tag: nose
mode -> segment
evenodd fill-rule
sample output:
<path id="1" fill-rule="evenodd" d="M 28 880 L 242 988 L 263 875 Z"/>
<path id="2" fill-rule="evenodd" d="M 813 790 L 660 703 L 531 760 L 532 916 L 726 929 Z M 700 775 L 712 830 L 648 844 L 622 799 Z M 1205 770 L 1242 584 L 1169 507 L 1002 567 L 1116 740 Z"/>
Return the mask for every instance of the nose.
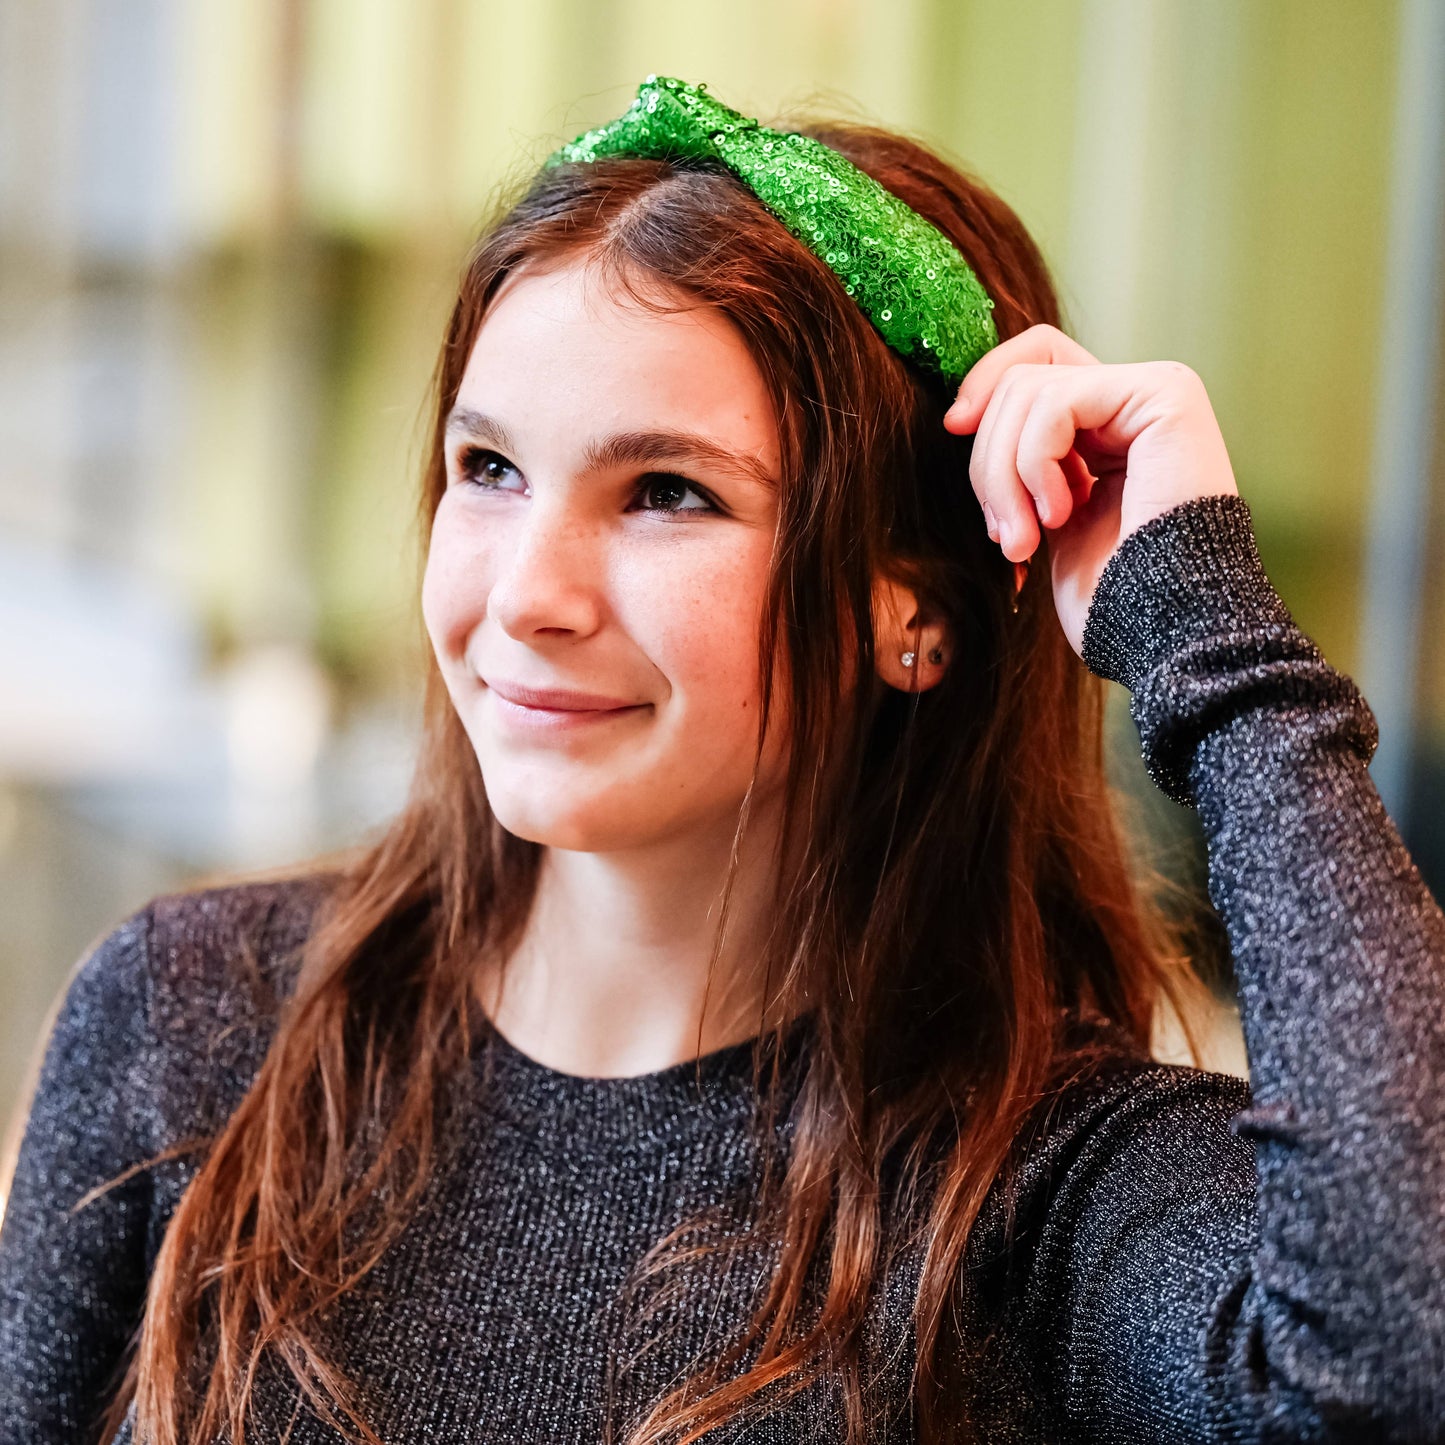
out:
<path id="1" fill-rule="evenodd" d="M 603 540 L 599 527 L 560 497 L 542 498 L 535 496 L 522 509 L 514 528 L 508 529 L 487 601 L 487 611 L 506 634 L 519 641 L 530 641 L 543 636 L 586 636 L 597 629 L 603 610 L 597 580 L 602 569 Z"/>

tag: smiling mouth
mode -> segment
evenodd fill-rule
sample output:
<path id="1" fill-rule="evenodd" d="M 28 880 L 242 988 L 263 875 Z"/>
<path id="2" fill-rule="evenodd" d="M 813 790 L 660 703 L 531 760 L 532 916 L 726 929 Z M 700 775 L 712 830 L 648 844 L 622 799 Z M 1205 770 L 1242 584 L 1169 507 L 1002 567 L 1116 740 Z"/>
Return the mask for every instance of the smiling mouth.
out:
<path id="1" fill-rule="evenodd" d="M 625 710 L 642 705 L 623 698 L 585 693 L 578 690 L 559 688 L 539 688 L 519 683 L 482 680 L 484 685 L 507 702 L 533 710 L 593 712 L 607 712 Z"/>
<path id="2" fill-rule="evenodd" d="M 651 706 L 644 704 L 604 709 L 544 708 L 518 704 L 495 693 L 496 716 L 511 730 L 530 733 L 568 732 L 597 727 L 644 712 Z"/>

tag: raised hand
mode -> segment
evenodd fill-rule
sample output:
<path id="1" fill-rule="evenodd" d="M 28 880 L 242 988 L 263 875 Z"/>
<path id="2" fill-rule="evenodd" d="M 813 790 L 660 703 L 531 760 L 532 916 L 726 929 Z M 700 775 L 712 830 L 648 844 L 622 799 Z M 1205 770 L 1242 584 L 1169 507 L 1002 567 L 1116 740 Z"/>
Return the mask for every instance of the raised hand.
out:
<path id="1" fill-rule="evenodd" d="M 962 380 L 957 399 L 945 416 L 945 428 L 960 435 L 976 434 L 969 475 L 990 535 L 1015 563 L 1031 557 L 1047 529 L 1054 601 L 1069 642 L 1080 653 L 1087 610 L 1103 568 L 1124 538 L 1150 519 L 1187 500 L 1206 495 L 1238 495 L 1231 464 L 1204 385 L 1196 373 L 1178 362 L 1103 364 L 1057 328 L 1039 324 L 999 345 L 979 360 Z"/>

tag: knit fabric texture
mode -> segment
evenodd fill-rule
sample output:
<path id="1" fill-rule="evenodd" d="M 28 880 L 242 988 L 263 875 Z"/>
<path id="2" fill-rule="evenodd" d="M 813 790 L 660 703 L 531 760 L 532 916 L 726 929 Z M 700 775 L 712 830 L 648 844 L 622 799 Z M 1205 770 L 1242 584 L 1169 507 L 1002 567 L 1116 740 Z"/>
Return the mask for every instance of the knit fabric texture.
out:
<path id="1" fill-rule="evenodd" d="M 1081 1086 L 1028 1148 L 1016 1186 L 1014 1243 L 1003 1250 L 1000 1201 L 991 1195 L 966 1254 L 969 1401 L 984 1442 L 1415 1441 L 1445 1439 L 1445 927 L 1366 772 L 1377 734 L 1364 699 L 1297 628 L 1260 567 L 1246 504 L 1234 497 L 1188 501 L 1130 535 L 1105 568 L 1083 639 L 1087 665 L 1129 688 L 1147 767 L 1166 792 L 1197 807 L 1208 840 L 1210 891 L 1232 945 L 1252 1081 L 1126 1056 Z M 710 1207 L 745 1245 L 755 1158 L 751 1043 L 640 1078 L 582 1079 L 537 1064 L 495 1034 L 477 1052 L 478 1104 L 413 1222 L 332 1323 L 338 1362 L 360 1389 L 369 1421 L 388 1445 L 601 1440 L 607 1409 L 627 1417 L 745 1321 L 769 1258 L 766 1241 L 714 1259 L 639 1329 L 622 1296 L 630 1268 L 670 1227 Z M 314 883 L 247 884 L 155 899 L 105 938 L 78 968 L 50 1039 L 0 1239 L 0 1439 L 8 1445 L 70 1445 L 87 1440 L 142 1304 L 149 1270 L 193 1165 L 182 1161 L 145 1170 L 73 1214 L 85 1191 L 179 1139 L 218 1128 L 243 1095 L 266 1049 L 272 1016 L 237 979 L 247 952 L 282 986 L 317 899 Z M 910 1395 L 916 1255 L 878 1284 L 864 1343 L 870 1440 L 916 1439 Z M 717 1438 L 762 1445 L 843 1439 L 836 1382 L 828 1381 Z M 277 1374 L 258 1383 L 253 1440 L 308 1445 L 336 1439 Z M 809 1047 L 806 1027 L 790 1036 L 791 1057 Z"/>

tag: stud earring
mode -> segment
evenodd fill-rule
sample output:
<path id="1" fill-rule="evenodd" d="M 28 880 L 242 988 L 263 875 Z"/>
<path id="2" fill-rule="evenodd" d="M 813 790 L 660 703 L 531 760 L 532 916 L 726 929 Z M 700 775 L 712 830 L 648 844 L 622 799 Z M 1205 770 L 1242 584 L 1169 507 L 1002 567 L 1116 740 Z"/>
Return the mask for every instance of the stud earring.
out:
<path id="1" fill-rule="evenodd" d="M 904 667 L 911 668 L 914 664 L 916 660 L 916 654 L 911 651 L 901 654 L 901 662 Z"/>

